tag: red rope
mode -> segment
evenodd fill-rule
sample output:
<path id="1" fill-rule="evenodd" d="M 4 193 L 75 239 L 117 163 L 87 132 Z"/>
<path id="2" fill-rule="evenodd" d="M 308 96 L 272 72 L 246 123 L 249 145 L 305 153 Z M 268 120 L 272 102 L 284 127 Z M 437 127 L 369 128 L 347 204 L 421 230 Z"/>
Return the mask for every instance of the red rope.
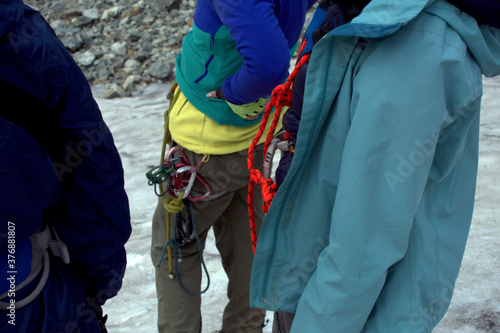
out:
<path id="1" fill-rule="evenodd" d="M 263 211 L 266 215 L 277 190 L 277 187 L 271 178 L 265 179 L 262 174 L 262 172 L 254 167 L 254 155 L 255 149 L 263 134 L 267 125 L 272 108 L 276 107 L 274 116 L 264 144 L 264 149 L 263 156 L 265 157 L 279 121 L 282 107 L 285 106 L 290 107 L 292 104 L 292 92 L 291 88 L 293 81 L 300 69 L 309 59 L 310 53 L 304 55 L 300 58 L 302 51 L 306 44 L 305 39 L 299 51 L 299 60 L 284 85 L 278 85 L 273 91 L 271 95 L 271 100 L 265 110 L 258 130 L 248 150 L 247 162 L 250 175 L 250 179 L 248 189 L 248 204 L 252 244 L 254 254 L 257 238 L 255 225 L 254 192 L 255 184 L 259 185 L 262 189 L 263 203 Z"/>

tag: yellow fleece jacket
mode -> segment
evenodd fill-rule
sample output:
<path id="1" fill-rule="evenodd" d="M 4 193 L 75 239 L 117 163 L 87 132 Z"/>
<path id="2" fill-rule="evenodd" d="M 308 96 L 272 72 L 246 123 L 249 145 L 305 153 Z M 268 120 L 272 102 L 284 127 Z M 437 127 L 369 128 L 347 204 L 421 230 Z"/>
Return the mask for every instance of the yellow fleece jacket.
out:
<path id="1" fill-rule="evenodd" d="M 220 125 L 197 109 L 189 102 L 180 90 L 179 95 L 176 102 L 171 109 L 169 119 L 169 127 L 172 137 L 175 142 L 189 150 L 199 154 L 209 154 L 218 155 L 234 153 L 243 150 L 248 149 L 258 130 L 260 123 L 244 127 L 238 127 L 227 125 Z M 273 114 L 270 117 L 264 133 L 258 144 L 264 142 L 270 127 Z M 282 125 L 281 118 L 276 129 L 280 129 Z M 285 111 L 283 108 L 282 115 Z"/>

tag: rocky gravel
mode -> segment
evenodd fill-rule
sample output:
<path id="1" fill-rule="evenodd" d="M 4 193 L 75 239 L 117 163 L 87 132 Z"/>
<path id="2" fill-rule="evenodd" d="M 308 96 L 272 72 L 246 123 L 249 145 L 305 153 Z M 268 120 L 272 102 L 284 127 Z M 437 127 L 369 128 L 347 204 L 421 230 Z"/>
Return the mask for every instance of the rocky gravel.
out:
<path id="1" fill-rule="evenodd" d="M 125 96 L 152 83 L 165 83 L 173 80 L 175 72 L 175 57 L 181 52 L 182 40 L 192 27 L 192 18 L 196 4 L 195 0 L 57 0 L 50 1 L 41 0 L 26 0 L 25 4 L 39 11 L 50 24 L 56 34 L 61 40 L 82 70 L 91 85 L 107 85 L 109 97 Z"/>

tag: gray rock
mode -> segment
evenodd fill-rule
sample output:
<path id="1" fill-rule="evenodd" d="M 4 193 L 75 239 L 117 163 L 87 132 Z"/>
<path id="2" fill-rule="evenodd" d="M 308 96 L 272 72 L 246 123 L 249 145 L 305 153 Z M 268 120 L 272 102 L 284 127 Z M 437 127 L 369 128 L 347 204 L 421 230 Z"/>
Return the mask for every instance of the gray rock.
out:
<path id="1" fill-rule="evenodd" d="M 151 76 L 158 79 L 164 79 L 168 78 L 171 74 L 172 70 L 167 67 L 161 60 L 158 60 L 152 64 L 148 71 Z"/>
<path id="2" fill-rule="evenodd" d="M 113 7 L 108 9 L 104 11 L 101 17 L 101 20 L 106 21 L 104 20 L 109 20 L 115 18 L 119 15 L 120 15 L 123 10 L 122 8 L 117 6 L 118 7 Z"/>
<path id="3" fill-rule="evenodd" d="M 89 9 L 83 10 L 82 11 L 82 15 L 85 17 L 89 18 L 94 21 L 99 19 L 99 13 L 98 9 L 94 8 Z"/>
<path id="4" fill-rule="evenodd" d="M 75 8 L 71 8 L 71 9 L 66 10 L 60 14 L 61 17 L 65 19 L 71 19 L 82 15 L 82 13 L 80 9 Z"/>
<path id="5" fill-rule="evenodd" d="M 131 42 L 135 42 L 142 38 L 142 33 L 140 33 L 137 29 L 133 29 L 129 31 L 128 40 Z"/>
<path id="6" fill-rule="evenodd" d="M 178 9 L 180 8 L 181 0 L 153 0 L 152 2 L 158 10 L 162 11 L 167 10 Z"/>
<path id="7" fill-rule="evenodd" d="M 101 35 L 101 29 L 99 29 L 99 26 L 92 26 L 87 29 L 83 29 L 81 33 L 82 37 L 85 42 L 89 42 L 91 43 L 95 40 L 99 38 Z"/>
<path id="8" fill-rule="evenodd" d="M 65 46 L 69 51 L 74 52 L 79 51 L 83 44 L 83 40 L 81 34 L 77 34 L 63 37 L 61 40 Z"/>
<path id="9" fill-rule="evenodd" d="M 143 19 L 143 24 L 147 25 L 151 25 L 156 21 L 156 17 L 150 16 L 147 17 Z"/>
<path id="10" fill-rule="evenodd" d="M 131 17 L 135 16 L 139 14 L 143 11 L 141 7 L 132 7 L 134 8 L 129 8 L 124 10 L 121 14 L 121 16 L 122 18 Z"/>
<path id="11" fill-rule="evenodd" d="M 126 97 L 128 94 L 121 86 L 117 84 L 113 84 L 103 95 L 102 98 L 109 99 L 111 99 L 121 97 Z"/>
<path id="12" fill-rule="evenodd" d="M 135 60 L 139 61 L 137 62 L 142 62 L 146 60 L 148 58 L 147 54 L 140 49 L 133 55 L 133 56 Z"/>
<path id="13" fill-rule="evenodd" d="M 130 72 L 139 68 L 140 68 L 140 62 L 134 59 L 129 59 L 125 61 L 124 65 L 124 69 L 126 72 Z"/>
<path id="14" fill-rule="evenodd" d="M 108 81 L 109 77 L 113 75 L 112 74 L 109 70 L 107 66 L 105 64 L 101 64 L 98 68 L 97 66 L 96 74 L 97 78 L 101 79 L 104 82 Z"/>
<path id="15" fill-rule="evenodd" d="M 93 63 L 96 58 L 94 54 L 90 51 L 85 51 L 83 52 L 75 53 L 73 56 L 73 57 L 77 63 L 81 66 L 89 66 Z"/>
<path id="16" fill-rule="evenodd" d="M 51 25 L 52 29 L 57 33 L 58 30 L 62 29 L 62 28 L 65 24 L 66 23 L 62 20 L 56 20 L 52 21 L 50 25 Z"/>
<path id="17" fill-rule="evenodd" d="M 96 59 L 98 59 L 102 57 L 105 53 L 105 48 L 100 46 L 101 45 L 94 45 L 89 49 L 94 55 Z"/>
<path id="18" fill-rule="evenodd" d="M 120 27 L 124 27 L 128 25 L 130 20 L 130 16 L 129 18 L 128 16 L 120 20 L 119 25 Z"/>
<path id="19" fill-rule="evenodd" d="M 128 76 L 123 85 L 124 90 L 128 91 L 129 92 L 134 92 L 137 90 L 137 86 L 136 88 L 135 83 L 139 82 L 141 77 L 138 75 L 132 75 Z"/>
<path id="20" fill-rule="evenodd" d="M 169 25 L 172 27 L 179 27 L 185 24 L 185 18 L 181 17 L 176 17 L 171 21 Z"/>
<path id="21" fill-rule="evenodd" d="M 120 56 L 125 56 L 127 53 L 127 45 L 125 41 L 119 41 L 121 42 L 116 42 L 111 45 L 111 51 Z"/>
<path id="22" fill-rule="evenodd" d="M 77 27 L 80 27 L 88 25 L 93 22 L 93 19 L 90 18 L 85 16 L 80 16 L 73 18 L 71 21 L 72 24 Z"/>

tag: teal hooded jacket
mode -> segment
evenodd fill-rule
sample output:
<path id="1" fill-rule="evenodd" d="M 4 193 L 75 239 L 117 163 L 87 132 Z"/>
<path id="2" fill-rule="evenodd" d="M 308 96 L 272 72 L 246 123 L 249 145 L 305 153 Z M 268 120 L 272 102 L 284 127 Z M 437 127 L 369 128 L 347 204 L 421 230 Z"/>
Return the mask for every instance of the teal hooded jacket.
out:
<path id="1" fill-rule="evenodd" d="M 352 22 L 336 28 L 314 45 L 307 72 L 303 109 L 294 157 L 288 174 L 276 195 L 260 231 L 252 273 L 250 306 L 296 313 L 291 333 L 430 332 L 444 316 L 450 303 L 465 247 L 473 212 L 478 155 L 480 105 L 482 93 L 482 76 L 500 75 L 500 30 L 484 25 L 479 26 L 474 19 L 445 1 L 425 0 L 402 1 L 372 0 Z"/>

